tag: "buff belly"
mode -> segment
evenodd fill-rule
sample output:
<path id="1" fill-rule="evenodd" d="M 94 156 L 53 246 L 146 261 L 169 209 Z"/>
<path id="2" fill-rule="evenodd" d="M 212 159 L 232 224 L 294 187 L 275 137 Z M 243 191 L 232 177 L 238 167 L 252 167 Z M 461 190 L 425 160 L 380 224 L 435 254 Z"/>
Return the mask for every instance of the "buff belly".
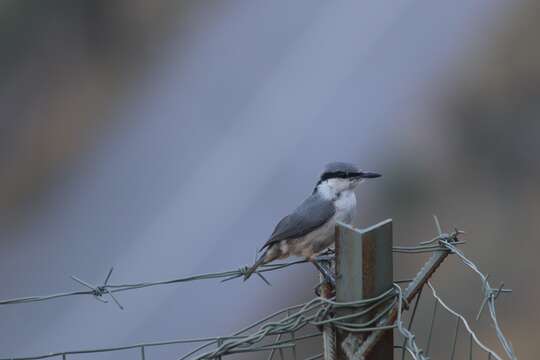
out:
<path id="1" fill-rule="evenodd" d="M 294 239 L 284 240 L 279 243 L 279 258 L 284 258 L 290 256 L 296 256 L 308 258 L 312 258 L 332 245 L 334 241 L 335 229 L 335 220 L 332 219 L 312 232 L 302 237 Z"/>

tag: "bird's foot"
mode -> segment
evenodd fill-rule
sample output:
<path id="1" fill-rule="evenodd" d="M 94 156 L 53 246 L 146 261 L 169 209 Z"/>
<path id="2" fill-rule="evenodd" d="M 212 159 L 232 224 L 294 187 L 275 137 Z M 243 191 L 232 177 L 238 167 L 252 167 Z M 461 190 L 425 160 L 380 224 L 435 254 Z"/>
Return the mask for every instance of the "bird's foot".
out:
<path id="1" fill-rule="evenodd" d="M 334 275 L 333 275 L 331 270 L 315 259 L 312 262 L 317 269 L 322 275 L 325 281 L 334 287 L 335 287 L 336 283 Z"/>

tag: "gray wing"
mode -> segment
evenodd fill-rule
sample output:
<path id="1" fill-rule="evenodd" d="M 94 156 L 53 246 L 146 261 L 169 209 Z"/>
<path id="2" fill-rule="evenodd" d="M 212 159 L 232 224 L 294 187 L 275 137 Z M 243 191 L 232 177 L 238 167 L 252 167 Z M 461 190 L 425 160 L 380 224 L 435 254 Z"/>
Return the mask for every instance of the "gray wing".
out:
<path id="1" fill-rule="evenodd" d="M 319 194 L 315 193 L 309 197 L 292 213 L 282 219 L 277 225 L 270 238 L 264 245 L 261 250 L 273 244 L 284 240 L 298 238 L 316 229 L 326 223 L 335 213 L 335 208 L 331 200 L 323 199 Z"/>

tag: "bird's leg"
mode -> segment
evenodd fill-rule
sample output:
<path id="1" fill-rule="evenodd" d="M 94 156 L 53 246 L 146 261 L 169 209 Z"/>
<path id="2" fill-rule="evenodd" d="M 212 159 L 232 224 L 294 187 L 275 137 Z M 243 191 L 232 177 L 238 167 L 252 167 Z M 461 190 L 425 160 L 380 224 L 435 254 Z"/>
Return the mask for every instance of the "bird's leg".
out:
<path id="1" fill-rule="evenodd" d="M 321 274 L 322 274 L 326 282 L 330 283 L 334 288 L 336 283 L 335 278 L 330 269 L 321 264 L 317 259 L 313 258 L 314 259 L 310 259 L 310 260 Z"/>
<path id="2" fill-rule="evenodd" d="M 327 250 L 323 252 L 318 254 L 317 256 L 313 256 L 314 260 L 318 262 L 322 265 L 321 263 L 325 263 L 330 264 L 335 260 L 335 252 L 333 249 L 329 248 Z M 328 267 L 331 268 L 331 265 Z"/>

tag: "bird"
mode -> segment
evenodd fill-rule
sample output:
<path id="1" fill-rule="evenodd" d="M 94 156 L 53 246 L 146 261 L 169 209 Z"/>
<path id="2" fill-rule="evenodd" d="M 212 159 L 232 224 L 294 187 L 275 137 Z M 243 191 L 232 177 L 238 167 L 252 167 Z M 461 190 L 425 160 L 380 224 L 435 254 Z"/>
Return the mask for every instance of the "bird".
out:
<path id="1" fill-rule="evenodd" d="M 310 196 L 306 199 L 292 212 L 280 220 L 275 227 L 270 237 L 259 251 L 260 255 L 253 265 L 244 272 L 244 281 L 248 279 L 259 267 L 277 259 L 282 259 L 292 256 L 302 257 L 313 263 L 323 275 L 327 281 L 335 282 L 331 274 L 317 262 L 317 256 L 333 245 L 336 223 L 341 222 L 350 224 L 353 220 L 356 213 L 356 202 L 355 187 L 365 179 L 379 178 L 380 174 L 373 172 L 361 170 L 353 164 L 345 162 L 331 162 L 326 165 L 316 184 Z"/>

